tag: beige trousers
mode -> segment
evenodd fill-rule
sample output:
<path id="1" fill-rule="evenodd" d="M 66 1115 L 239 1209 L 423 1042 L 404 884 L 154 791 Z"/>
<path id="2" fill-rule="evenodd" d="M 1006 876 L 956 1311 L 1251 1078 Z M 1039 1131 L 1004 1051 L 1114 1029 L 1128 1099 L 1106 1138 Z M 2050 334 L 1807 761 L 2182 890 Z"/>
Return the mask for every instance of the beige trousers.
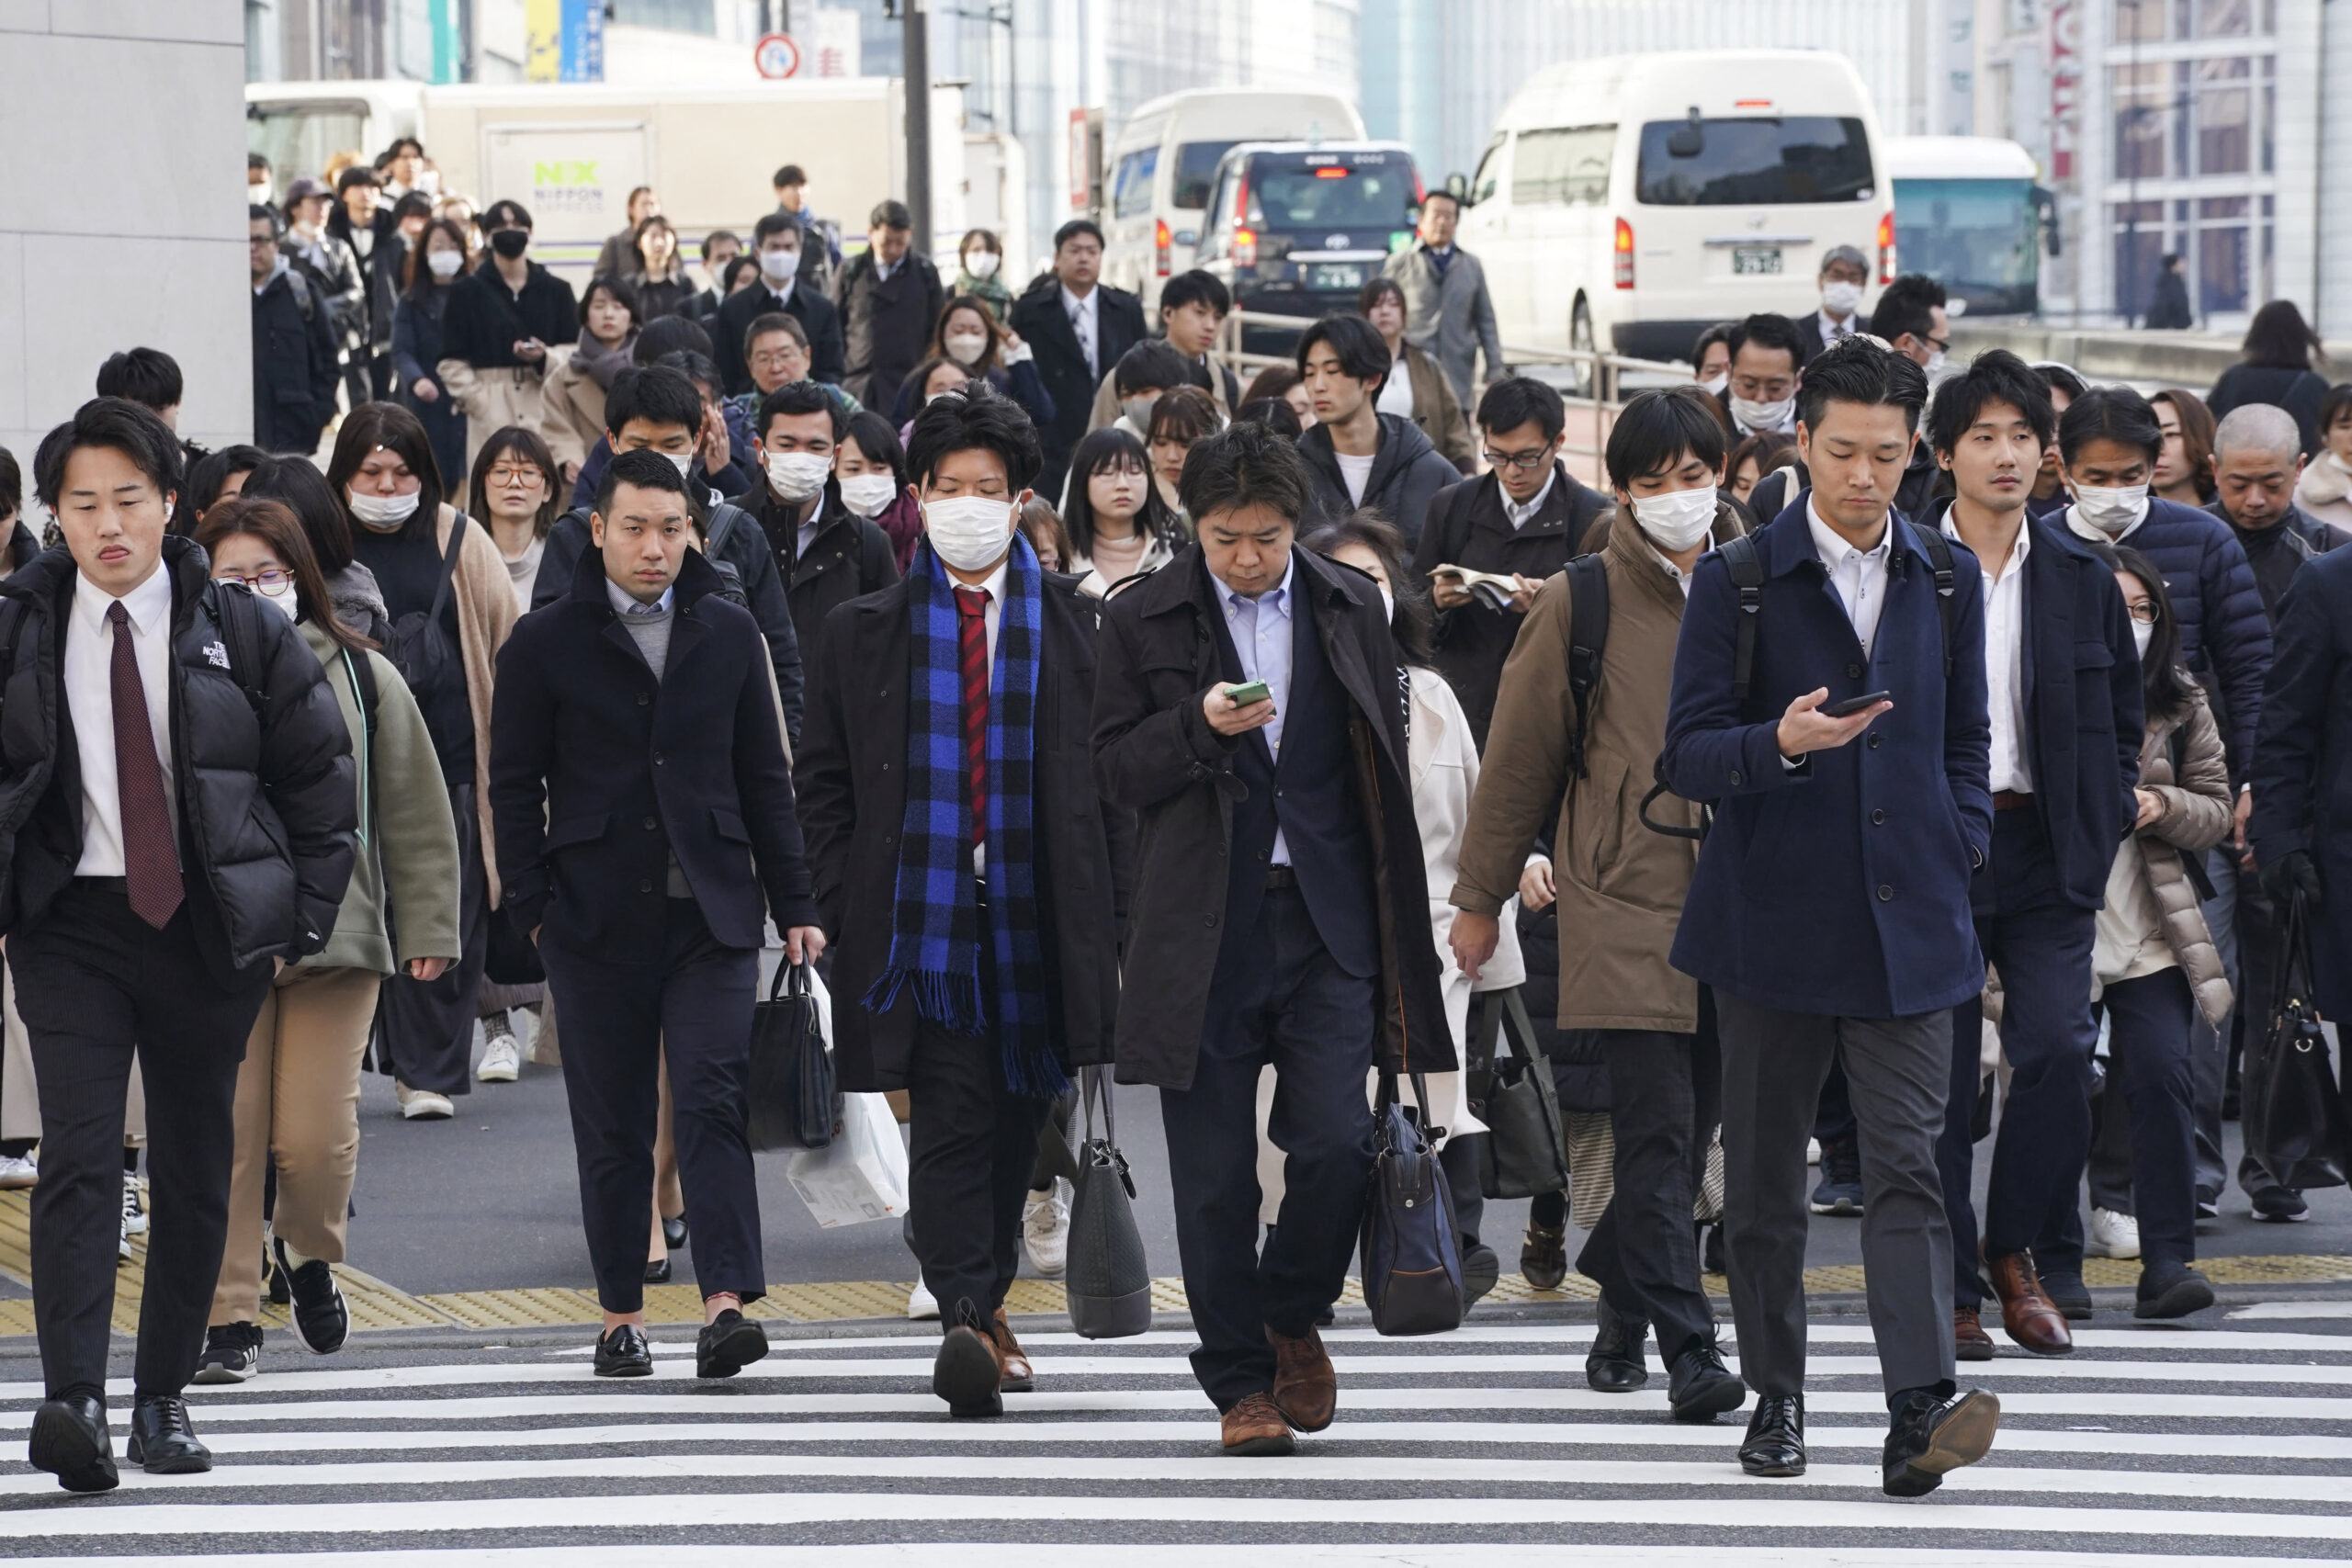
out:
<path id="1" fill-rule="evenodd" d="M 0 1139 L 40 1139 L 42 1130 L 38 1089 L 30 1055 L 28 1034 L 17 1010 L 12 971 L 5 979 L 5 997 L 0 998 L 0 1011 L 5 1011 L 4 1041 L 0 1041 Z M 143 1147 L 147 1142 L 142 1076 L 135 1058 L 130 1071 L 126 1112 L 126 1147 Z"/>
<path id="2" fill-rule="evenodd" d="M 254 1024 L 238 1079 L 228 1237 L 209 1324 L 258 1322 L 262 1285 L 263 1197 L 266 1169 L 274 1157 L 277 1172 L 273 1229 L 296 1252 L 338 1263 L 345 1258 L 348 1206 L 356 1168 L 360 1066 L 384 976 L 370 971 L 345 968 L 284 970 L 265 999 Z"/>

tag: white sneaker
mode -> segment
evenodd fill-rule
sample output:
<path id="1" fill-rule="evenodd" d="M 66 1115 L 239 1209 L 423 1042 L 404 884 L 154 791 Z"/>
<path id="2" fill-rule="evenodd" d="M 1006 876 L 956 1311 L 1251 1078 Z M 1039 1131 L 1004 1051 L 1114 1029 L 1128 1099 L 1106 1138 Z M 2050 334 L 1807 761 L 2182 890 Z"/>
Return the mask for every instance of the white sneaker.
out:
<path id="1" fill-rule="evenodd" d="M 514 1082 L 519 1075 L 520 1056 L 515 1040 L 511 1033 L 501 1033 L 489 1039 L 483 1056 L 473 1073 L 478 1082 Z"/>
<path id="2" fill-rule="evenodd" d="M 1820 1162 L 1821 1147 L 1819 1140 L 1808 1138 L 1806 1162 L 1808 1166 L 1818 1166 Z"/>
<path id="3" fill-rule="evenodd" d="M 125 1172 L 123 1179 L 122 1214 L 124 1236 L 144 1235 L 149 1230 L 149 1220 L 141 1180 L 134 1173 Z"/>
<path id="4" fill-rule="evenodd" d="M 923 1281 L 919 1277 L 910 1289 L 906 1310 L 907 1319 L 913 1321 L 937 1321 L 941 1315 L 937 1302 Z"/>
<path id="5" fill-rule="evenodd" d="M 396 1097 L 403 1118 L 411 1120 L 439 1120 L 450 1118 L 454 1113 L 454 1107 L 449 1098 L 435 1092 L 415 1090 L 395 1079 Z"/>
<path id="6" fill-rule="evenodd" d="M 2087 1255 L 2123 1259 L 2138 1258 L 2141 1254 L 2139 1229 L 2135 1215 L 2093 1207 L 2085 1250 Z"/>
<path id="7" fill-rule="evenodd" d="M 1030 1192 L 1024 1203 L 1023 1221 L 1023 1247 L 1032 1264 L 1044 1278 L 1060 1278 L 1066 1269 L 1069 1232 L 1069 1204 L 1062 1195 L 1062 1179 L 1057 1177 L 1051 1189 Z"/>
<path id="8" fill-rule="evenodd" d="M 28 1189 L 38 1184 L 39 1175 L 35 1155 L 29 1151 L 22 1156 L 0 1155 L 0 1190 Z"/>
<path id="9" fill-rule="evenodd" d="M 534 1015 L 529 1042 L 525 1051 L 525 1058 L 534 1065 L 559 1067 L 561 1064 L 560 1046 L 556 1030 L 549 1024 L 547 1005 L 542 1002 L 538 1012 Z"/>

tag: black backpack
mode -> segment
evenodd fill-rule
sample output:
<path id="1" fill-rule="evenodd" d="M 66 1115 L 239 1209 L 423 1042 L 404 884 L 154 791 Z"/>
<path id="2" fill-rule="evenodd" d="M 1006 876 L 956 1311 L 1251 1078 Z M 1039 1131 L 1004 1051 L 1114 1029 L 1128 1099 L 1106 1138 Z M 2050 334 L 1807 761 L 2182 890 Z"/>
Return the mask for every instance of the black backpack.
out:
<path id="1" fill-rule="evenodd" d="M 1739 596 L 1733 685 L 1735 701 L 1744 705 L 1751 691 L 1755 645 L 1764 573 L 1752 535 L 1742 535 L 1717 547 Z M 1949 680 L 1952 663 L 1951 645 L 1953 598 L 1957 581 L 1951 541 L 1940 530 L 1921 527 L 1890 516 L 1890 522 L 1900 521 L 1930 561 L 1938 600 L 1944 676 Z"/>
<path id="2" fill-rule="evenodd" d="M 413 693 L 421 694 L 439 691 L 452 679 L 463 685 L 462 653 L 441 626 L 441 618 L 453 590 L 453 581 L 468 532 L 473 525 L 462 513 L 456 518 L 445 553 L 434 598 L 426 610 L 408 612 L 395 619 L 382 638 L 384 653 Z"/>
<path id="3" fill-rule="evenodd" d="M 743 608 L 750 609 L 749 594 L 741 572 L 735 564 L 722 558 L 724 549 L 740 522 L 746 516 L 744 510 L 729 502 L 720 502 L 713 505 L 706 531 L 706 557 L 722 579 L 721 596 Z"/>
<path id="4" fill-rule="evenodd" d="M 1602 653 L 1609 637 L 1610 594 L 1602 558 L 1595 553 L 1574 558 L 1565 567 L 1570 591 L 1571 623 L 1568 674 L 1576 720 L 1569 740 L 1569 764 L 1577 779 L 1588 778 L 1586 752 L 1593 694 L 1599 682 Z"/>

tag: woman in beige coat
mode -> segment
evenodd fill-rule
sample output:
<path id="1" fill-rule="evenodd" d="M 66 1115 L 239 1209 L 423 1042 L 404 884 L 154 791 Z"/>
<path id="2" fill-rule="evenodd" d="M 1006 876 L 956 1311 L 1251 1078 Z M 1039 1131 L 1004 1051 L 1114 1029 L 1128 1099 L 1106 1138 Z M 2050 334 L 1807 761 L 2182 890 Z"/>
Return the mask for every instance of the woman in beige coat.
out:
<path id="1" fill-rule="evenodd" d="M 565 486 L 575 480 L 588 453 L 605 434 L 605 397 L 619 371 L 630 364 L 641 321 L 638 295 L 632 286 L 617 277 L 601 276 L 591 279 L 581 305 L 582 327 L 575 344 L 553 359 L 546 379 L 542 410 L 537 430 L 556 457 Z"/>
<path id="2" fill-rule="evenodd" d="M 2128 1109 L 2142 1265 L 2134 1316 L 2174 1319 L 2212 1304 L 2211 1286 L 2191 1265 L 2195 1256 L 2193 1113 L 2188 1045 L 2199 1013 L 2206 1026 L 2219 1027 L 2231 1014 L 2231 990 L 2201 911 L 2192 867 L 2230 829 L 2233 803 L 2219 731 L 2201 690 L 2179 662 L 2179 638 L 2161 574 L 2140 551 L 2119 547 L 2113 563 L 2142 653 L 2146 715 L 2134 832 L 2119 850 L 2095 930 L 2094 975 L 2108 1015 L 2110 1059 L 2109 1114 L 2114 1114 L 2116 1090 Z"/>

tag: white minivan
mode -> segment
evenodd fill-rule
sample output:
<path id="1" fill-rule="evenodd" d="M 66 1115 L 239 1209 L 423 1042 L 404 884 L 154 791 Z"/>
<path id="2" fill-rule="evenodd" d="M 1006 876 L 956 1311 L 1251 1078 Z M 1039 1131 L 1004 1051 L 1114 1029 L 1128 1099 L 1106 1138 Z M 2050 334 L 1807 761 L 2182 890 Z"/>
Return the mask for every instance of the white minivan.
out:
<path id="1" fill-rule="evenodd" d="M 1876 283 L 1891 282 L 1896 268 L 1892 180 L 1884 175 L 1871 100 L 1853 64 L 1840 54 L 1802 50 L 1690 51 L 1591 59 L 1550 67 L 1531 77 L 1504 108 L 1470 186 L 1458 243 L 1482 258 L 1506 344 L 1597 346 L 1644 358 L 1683 359 L 1704 326 L 1757 310 L 1801 316 L 1816 309 L 1819 258 L 1834 245 L 1849 244 L 1874 257 Z"/>
<path id="2" fill-rule="evenodd" d="M 1140 106 L 1121 129 L 1105 159 L 1102 224 L 1106 238 L 1102 279 L 1142 297 L 1148 321 L 1155 321 L 1161 280 L 1191 267 L 1213 176 L 1225 152 L 1241 141 L 1356 141 L 1365 136 L 1361 118 L 1351 102 L 1331 94 L 1263 89 L 1198 89 L 1168 95 Z"/>

